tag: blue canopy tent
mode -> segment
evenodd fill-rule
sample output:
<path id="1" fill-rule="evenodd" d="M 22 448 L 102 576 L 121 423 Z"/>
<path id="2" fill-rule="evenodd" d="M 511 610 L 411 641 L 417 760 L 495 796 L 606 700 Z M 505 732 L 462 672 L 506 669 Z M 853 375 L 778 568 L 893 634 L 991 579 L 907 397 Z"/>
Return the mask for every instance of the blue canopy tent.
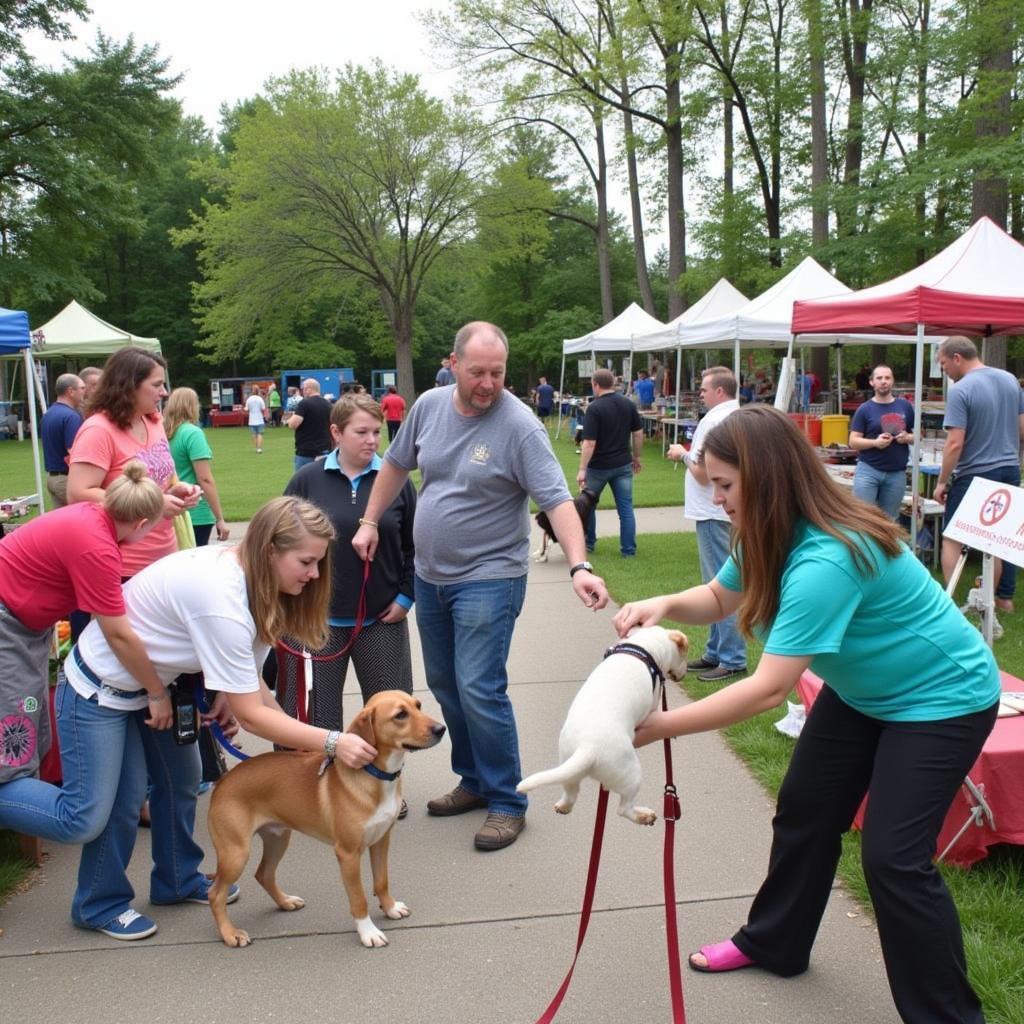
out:
<path id="1" fill-rule="evenodd" d="M 39 432 L 35 388 L 36 379 L 33 365 L 28 316 L 26 312 L 0 308 L 0 359 L 24 359 L 26 394 L 29 407 L 36 488 L 35 501 L 43 512 L 43 496 L 41 464 L 38 443 Z"/>

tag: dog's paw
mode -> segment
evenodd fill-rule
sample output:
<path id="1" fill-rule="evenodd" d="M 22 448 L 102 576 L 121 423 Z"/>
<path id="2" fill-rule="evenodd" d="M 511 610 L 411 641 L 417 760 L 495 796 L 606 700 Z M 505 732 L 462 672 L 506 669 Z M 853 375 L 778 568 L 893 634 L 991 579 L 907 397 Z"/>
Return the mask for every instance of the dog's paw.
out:
<path id="1" fill-rule="evenodd" d="M 305 900 L 298 896 L 282 894 L 282 898 L 278 902 L 279 908 L 284 911 L 295 911 L 301 909 L 305 906 Z"/>
<path id="2" fill-rule="evenodd" d="M 573 809 L 574 804 L 560 799 L 554 806 L 556 813 L 566 815 L 570 813 Z"/>
<path id="3" fill-rule="evenodd" d="M 232 927 L 224 929 L 221 933 L 225 945 L 234 948 L 243 948 L 252 944 L 252 940 L 246 931 Z"/>
<path id="4" fill-rule="evenodd" d="M 381 948 L 387 946 L 389 943 L 387 936 L 375 926 L 370 918 L 366 917 L 356 921 L 357 931 L 362 945 L 367 948 Z"/>
<path id="5" fill-rule="evenodd" d="M 541 550 L 537 550 L 539 551 L 534 552 L 532 556 L 537 563 L 546 563 L 548 560 L 548 556 L 546 552 Z"/>
<path id="6" fill-rule="evenodd" d="M 631 818 L 637 824 L 649 826 L 653 826 L 657 820 L 657 815 L 655 811 L 649 808 L 643 807 L 636 807 Z"/>
<path id="7" fill-rule="evenodd" d="M 400 901 L 395 901 L 391 908 L 389 909 L 382 906 L 382 910 L 389 919 L 394 920 L 399 920 L 410 916 L 411 912 L 407 905 Z"/>

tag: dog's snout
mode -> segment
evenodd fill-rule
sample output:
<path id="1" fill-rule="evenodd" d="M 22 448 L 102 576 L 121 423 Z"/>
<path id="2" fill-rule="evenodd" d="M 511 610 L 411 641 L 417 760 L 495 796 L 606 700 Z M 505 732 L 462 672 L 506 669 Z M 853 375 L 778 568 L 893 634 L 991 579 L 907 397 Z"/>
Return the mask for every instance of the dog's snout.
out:
<path id="1" fill-rule="evenodd" d="M 431 728 L 431 732 L 438 740 L 442 738 L 446 731 L 446 726 L 436 722 Z"/>

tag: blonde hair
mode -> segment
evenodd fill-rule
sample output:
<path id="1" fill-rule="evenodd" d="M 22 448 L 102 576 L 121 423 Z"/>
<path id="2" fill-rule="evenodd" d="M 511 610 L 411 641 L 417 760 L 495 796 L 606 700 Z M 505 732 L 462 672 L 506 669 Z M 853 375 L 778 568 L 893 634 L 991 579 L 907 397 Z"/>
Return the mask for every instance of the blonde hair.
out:
<path id="1" fill-rule="evenodd" d="M 379 403 L 368 394 L 362 393 L 349 392 L 337 400 L 332 407 L 330 415 L 330 424 L 337 428 L 339 432 L 343 431 L 346 424 L 356 412 L 361 411 L 368 413 L 382 423 L 384 419 L 383 411 Z"/>
<path id="2" fill-rule="evenodd" d="M 200 409 L 198 395 L 192 388 L 182 387 L 173 390 L 164 405 L 163 416 L 163 423 L 166 436 L 170 440 L 180 425 L 186 422 L 196 424 L 199 419 Z"/>
<path id="3" fill-rule="evenodd" d="M 245 575 L 249 604 L 259 637 L 263 642 L 273 644 L 284 634 L 293 637 L 311 649 L 320 649 L 326 644 L 328 636 L 327 621 L 331 592 L 329 545 L 335 536 L 335 531 L 326 515 L 313 504 L 293 495 L 272 499 L 254 514 L 239 548 L 238 556 Z M 328 551 L 320 562 L 318 578 L 309 581 L 299 595 L 280 593 L 272 558 L 275 552 L 281 554 L 296 548 L 310 537 L 328 541 Z"/>
<path id="4" fill-rule="evenodd" d="M 788 417 L 772 407 L 762 404 L 745 406 L 730 415 L 706 435 L 701 458 L 709 454 L 740 472 L 740 526 L 732 532 L 732 550 L 741 552 L 743 599 L 736 621 L 748 638 L 756 628 L 769 628 L 779 609 L 781 578 L 798 523 L 804 519 L 847 546 L 858 572 L 873 576 L 880 570 L 865 541 L 874 540 L 887 558 L 895 558 L 902 550 L 903 531 L 876 506 L 855 498 L 831 479 L 806 437 Z"/>
<path id="5" fill-rule="evenodd" d="M 103 501 L 104 508 L 114 521 L 122 523 L 132 523 L 142 520 L 154 520 L 162 515 L 164 506 L 164 495 L 158 484 L 148 475 L 146 466 L 140 460 L 133 460 L 125 464 L 121 475 L 107 487 Z"/>

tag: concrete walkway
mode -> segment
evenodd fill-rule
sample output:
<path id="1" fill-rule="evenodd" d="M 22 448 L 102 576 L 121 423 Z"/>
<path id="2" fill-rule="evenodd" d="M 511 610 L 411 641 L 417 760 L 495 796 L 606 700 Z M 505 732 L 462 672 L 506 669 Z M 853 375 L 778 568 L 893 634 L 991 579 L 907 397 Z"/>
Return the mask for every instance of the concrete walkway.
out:
<path id="1" fill-rule="evenodd" d="M 396 825 L 391 856 L 392 889 L 413 910 L 406 922 L 384 922 L 391 946 L 365 951 L 356 939 L 331 849 L 297 834 L 280 869 L 283 887 L 306 898 L 305 910 L 281 914 L 251 876 L 253 857 L 231 917 L 258 940 L 247 950 L 228 950 L 221 943 L 203 906 L 152 907 L 147 903 L 149 832 L 141 831 L 132 870 L 137 909 L 154 917 L 161 930 L 149 940 L 126 944 L 74 928 L 67 922 L 78 849 L 48 844 L 51 854 L 35 885 L 0 909 L 0 1001 L 4 1020 L 56 1024 L 76 1020 L 129 1024 L 330 1021 L 334 1024 L 364 1024 L 368 1020 L 409 1024 L 532 1024 L 553 996 L 572 960 L 593 825 L 596 787 L 588 783 L 571 817 L 552 812 L 556 790 L 534 793 L 528 827 L 515 846 L 485 855 L 471 847 L 483 811 L 448 820 L 427 817 L 424 804 L 452 786 L 445 745 L 409 759 L 404 777 L 410 817 Z M 684 808 L 675 849 L 680 943 L 685 951 L 728 936 L 742 920 L 767 864 L 772 803 L 716 734 L 675 741 L 675 775 Z M 662 824 L 645 830 L 610 813 L 591 929 L 558 1021 L 574 1024 L 652 1024 L 669 1019 L 661 876 Z M 721 977 L 682 971 L 689 1024 L 889 1024 L 898 1020 L 890 999 L 874 927 L 866 914 L 837 888 L 828 907 L 809 972 L 786 981 L 753 968 Z M 553 765 L 558 732 L 571 697 L 613 638 L 610 611 L 591 613 L 578 604 L 568 585 L 564 555 L 555 547 L 548 563 L 531 567 L 526 603 L 510 656 L 510 690 L 518 718 L 525 772 Z M 645 803 L 661 808 L 662 754 L 658 745 L 643 750 Z M 680 510 L 639 510 L 640 533 L 681 527 Z M 417 688 L 427 710 L 439 714 L 418 670 Z M 617 533 L 614 511 L 598 522 L 601 534 Z M 357 707 L 355 682 L 349 681 L 346 714 Z M 207 849 L 204 795 L 197 832 Z M 266 745 L 248 738 L 250 753 Z"/>

